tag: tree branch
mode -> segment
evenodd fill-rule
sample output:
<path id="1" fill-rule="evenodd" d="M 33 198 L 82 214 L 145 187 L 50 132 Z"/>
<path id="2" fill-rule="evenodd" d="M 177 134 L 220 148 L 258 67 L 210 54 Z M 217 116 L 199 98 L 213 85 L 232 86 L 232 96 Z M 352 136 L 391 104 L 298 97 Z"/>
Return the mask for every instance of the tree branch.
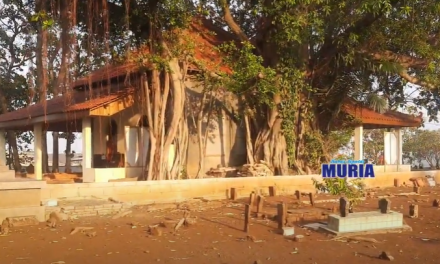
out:
<path id="1" fill-rule="evenodd" d="M 406 70 L 399 72 L 400 77 L 413 84 L 429 88 L 430 89 L 436 89 L 437 87 L 435 85 L 422 80 L 414 76 L 411 76 Z"/>
<path id="2" fill-rule="evenodd" d="M 411 56 L 402 54 L 398 54 L 394 52 L 387 50 L 383 52 L 370 52 L 370 56 L 375 60 L 380 61 L 391 61 L 399 63 L 401 66 L 407 68 L 422 69 L 426 68 L 428 64 L 428 60 L 422 58 L 418 58 Z"/>
<path id="3" fill-rule="evenodd" d="M 240 27 L 235 21 L 230 11 L 230 9 L 228 5 L 226 0 L 220 0 L 219 3 L 221 7 L 224 14 L 224 19 L 227 24 L 233 33 L 242 41 L 248 41 L 249 43 L 249 39 L 247 36 Z"/>
<path id="4" fill-rule="evenodd" d="M 338 45 L 341 39 L 347 39 L 352 34 L 358 34 L 366 30 L 379 19 L 384 15 L 384 9 L 380 12 L 376 13 L 374 12 L 368 13 L 361 19 L 356 22 L 351 26 L 347 28 L 344 32 L 335 38 L 329 40 L 325 43 L 323 45 L 317 53 L 314 59 L 315 61 L 321 59 L 329 58 L 333 58 L 337 53 L 339 49 Z M 394 0 L 390 2 L 393 7 L 397 5 L 401 0 Z"/>

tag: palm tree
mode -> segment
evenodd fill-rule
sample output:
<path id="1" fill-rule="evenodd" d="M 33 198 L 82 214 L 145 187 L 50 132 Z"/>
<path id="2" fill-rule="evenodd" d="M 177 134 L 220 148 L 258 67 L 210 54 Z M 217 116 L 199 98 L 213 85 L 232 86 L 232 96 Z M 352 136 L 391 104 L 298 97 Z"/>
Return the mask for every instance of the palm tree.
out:
<path id="1" fill-rule="evenodd" d="M 384 113 L 389 110 L 388 100 L 383 96 L 376 94 L 371 93 L 366 96 L 366 98 L 365 103 L 371 108 L 375 111 L 379 113 Z"/>

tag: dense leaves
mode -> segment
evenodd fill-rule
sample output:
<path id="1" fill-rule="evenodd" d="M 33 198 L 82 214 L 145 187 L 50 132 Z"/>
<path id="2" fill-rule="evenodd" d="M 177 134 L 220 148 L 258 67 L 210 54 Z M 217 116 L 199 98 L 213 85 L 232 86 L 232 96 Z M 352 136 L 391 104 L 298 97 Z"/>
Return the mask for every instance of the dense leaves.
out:
<path id="1" fill-rule="evenodd" d="M 404 137 L 404 142 L 403 147 L 404 157 L 409 160 L 410 164 L 417 166 L 422 166 L 424 162 L 428 163 L 431 169 L 436 169 L 440 168 L 440 130 L 416 130 L 412 129 L 405 132 Z"/>
<path id="2" fill-rule="evenodd" d="M 287 174 L 291 168 L 299 174 L 316 170 L 335 153 L 334 149 L 348 143 L 348 130 L 336 137 L 334 131 L 344 127 L 344 120 L 340 114 L 340 105 L 349 97 L 360 101 L 380 112 L 411 107 L 413 112 L 424 107 L 428 110 L 429 118 L 436 119 L 439 107 L 440 11 L 440 2 L 433 0 L 416 0 L 412 1 L 392 0 L 294 0 L 269 1 L 265 0 L 174 0 L 158 1 L 136 0 L 96 0 L 78 1 L 72 16 L 63 17 L 51 6 L 60 6 L 61 0 L 39 1 L 47 5 L 46 12 L 36 12 L 21 17 L 40 25 L 40 30 L 59 30 L 67 19 L 71 22 L 79 41 L 73 45 L 79 62 L 85 60 L 85 66 L 77 67 L 74 73 L 77 77 L 112 59 L 122 62 L 127 58 L 126 53 L 146 45 L 153 54 L 148 57 L 157 64 L 166 64 L 169 58 L 182 51 L 172 46 L 166 57 L 162 45 L 166 34 L 187 27 L 192 18 L 204 18 L 235 35 L 237 42 L 225 44 L 221 49 L 224 53 L 224 60 L 232 70 L 232 74 L 222 76 L 222 81 L 226 89 L 244 102 L 239 120 L 248 120 L 250 143 L 247 148 L 255 161 L 264 160 L 274 167 L 276 174 Z M 33 6 L 35 1 L 23 1 L 8 1 L 8 6 L 23 7 L 25 2 Z M 412 85 L 413 92 L 411 98 L 407 92 L 408 85 Z"/>

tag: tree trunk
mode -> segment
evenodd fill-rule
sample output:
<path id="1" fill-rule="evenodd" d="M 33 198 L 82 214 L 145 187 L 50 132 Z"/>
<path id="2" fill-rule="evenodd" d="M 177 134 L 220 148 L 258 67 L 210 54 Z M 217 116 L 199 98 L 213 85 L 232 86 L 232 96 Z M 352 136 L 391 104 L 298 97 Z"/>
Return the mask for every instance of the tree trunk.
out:
<path id="1" fill-rule="evenodd" d="M 174 58 L 169 61 L 170 71 L 169 77 L 171 78 L 171 83 L 173 98 L 172 114 L 170 124 L 166 134 L 162 155 L 164 157 L 162 166 L 166 168 L 167 174 L 168 175 L 170 174 L 168 167 L 170 146 L 177 138 L 178 131 L 181 119 L 183 118 L 185 102 L 185 87 L 181 70 L 177 58 Z M 167 178 L 175 178 L 175 175 L 170 175 L 172 176 L 167 176 Z"/>
<path id="2" fill-rule="evenodd" d="M 72 173 L 71 162 L 72 155 L 71 154 L 71 141 L 70 139 L 72 136 L 70 132 L 68 132 L 67 135 L 66 139 L 67 139 L 66 145 L 65 164 L 65 173 Z"/>
<path id="3" fill-rule="evenodd" d="M 177 59 L 171 59 L 169 63 L 170 68 L 170 72 L 163 72 L 163 78 L 159 78 L 161 73 L 156 69 L 153 70 L 151 75 L 152 83 L 150 88 L 148 80 L 148 76 L 144 76 L 143 86 L 150 137 L 150 150 L 147 164 L 149 164 L 146 180 L 153 180 L 174 179 L 179 177 L 171 172 L 176 173 L 181 172 L 176 168 L 181 168 L 183 153 L 181 156 L 182 146 L 185 141 L 180 138 L 185 135 L 184 130 L 181 130 L 182 123 L 186 125 L 186 122 L 181 122 L 184 112 L 185 99 L 184 92 L 185 87 L 183 83 L 179 64 Z M 173 143 L 176 148 L 175 160 L 171 163 L 169 159 L 170 148 Z M 172 98 L 171 105 L 168 103 L 169 91 L 172 91 Z M 172 107 L 172 111 L 166 109 L 168 106 Z M 168 114 L 171 116 L 168 120 Z M 178 159 L 178 164 L 175 163 Z M 170 169 L 170 164 L 173 165 Z"/>
<path id="4" fill-rule="evenodd" d="M 146 105 L 146 109 L 148 124 L 148 130 L 150 145 L 149 143 L 150 148 L 149 153 L 146 157 L 147 161 L 146 163 L 147 165 L 146 170 L 147 168 L 146 177 L 144 175 L 143 179 L 148 180 L 152 180 L 153 178 L 153 168 L 154 158 L 156 150 L 156 138 L 154 132 L 152 128 L 153 121 L 152 114 L 152 108 L 150 90 L 148 79 L 148 75 L 144 75 L 143 78 L 143 91 L 145 98 Z"/>
<path id="5" fill-rule="evenodd" d="M 10 149 L 12 149 L 12 154 L 14 169 L 15 171 L 20 172 L 22 168 L 21 167 L 20 159 L 19 154 L 17 143 L 16 133 L 13 131 L 7 131 L 7 141 L 10 146 Z"/>
<path id="6" fill-rule="evenodd" d="M 54 173 L 58 173 L 59 171 L 59 134 L 58 132 L 54 132 L 52 133 L 53 139 L 53 145 L 52 168 L 52 172 Z"/>
<path id="7" fill-rule="evenodd" d="M 48 173 L 50 172 L 49 165 L 47 142 L 47 132 L 45 129 L 42 134 L 42 159 L 43 169 L 43 173 Z"/>
<path id="8" fill-rule="evenodd" d="M 250 127 L 249 118 L 247 114 L 245 112 L 244 117 L 244 119 L 246 131 L 246 143 L 247 157 L 248 163 L 252 165 L 253 164 L 255 163 L 254 156 L 254 152 L 252 143 L 252 139 Z"/>
<path id="9" fill-rule="evenodd" d="M 18 149 L 16 133 L 14 131 L 10 131 L 8 130 L 6 134 L 7 143 L 9 144 L 11 148 L 13 153 L 10 153 L 10 159 L 12 156 L 14 163 L 14 170 L 17 171 L 21 171 L 21 167 Z M 3 93 L 0 93 L 1 111 L 3 113 L 7 113 L 8 111 L 8 103 Z"/>
<path id="10" fill-rule="evenodd" d="M 270 109 L 266 124 L 263 129 L 260 130 L 257 136 L 255 147 L 254 159 L 257 163 L 262 160 L 273 167 L 273 171 L 275 175 L 286 175 L 288 172 L 288 163 L 286 141 L 282 131 L 282 120 L 279 114 L 278 106 L 281 102 L 281 97 L 279 93 L 273 96 L 274 106 Z"/>
<path id="11" fill-rule="evenodd" d="M 206 90 L 202 91 L 202 96 L 200 102 L 199 110 L 197 116 L 197 120 L 196 125 L 198 142 L 199 156 L 199 166 L 198 171 L 196 175 L 196 178 L 203 178 L 203 176 L 205 172 L 204 164 L 205 150 L 205 143 L 203 135 L 203 127 L 204 111 L 205 103 L 207 95 Z M 209 124 L 208 124 L 206 129 L 208 129 Z"/>
<path id="12" fill-rule="evenodd" d="M 37 87 L 39 91 L 39 102 L 45 104 L 47 98 L 48 86 L 48 79 L 47 75 L 48 69 L 47 65 L 48 51 L 47 43 L 48 33 L 42 22 L 40 21 L 38 29 L 37 40 L 36 55 L 37 77 Z M 42 134 L 42 158 L 43 162 L 42 166 L 43 170 L 43 174 L 48 172 L 48 164 L 47 145 L 46 130 L 44 130 Z M 45 0 L 37 0 L 36 5 L 36 13 L 47 13 Z"/>

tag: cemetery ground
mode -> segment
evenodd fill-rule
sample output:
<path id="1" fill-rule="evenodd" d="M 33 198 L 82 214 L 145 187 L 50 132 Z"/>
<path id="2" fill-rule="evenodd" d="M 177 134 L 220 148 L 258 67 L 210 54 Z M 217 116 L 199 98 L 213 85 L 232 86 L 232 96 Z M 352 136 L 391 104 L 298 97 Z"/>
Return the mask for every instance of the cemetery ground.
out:
<path id="1" fill-rule="evenodd" d="M 384 251 L 391 255 L 396 263 L 437 263 L 440 256 L 440 209 L 431 205 L 434 199 L 440 198 L 440 187 L 422 187 L 420 195 L 407 195 L 414 189 L 407 187 L 377 189 L 361 204 L 356 207 L 356 211 L 378 210 L 378 200 L 384 196 L 391 200 L 391 210 L 404 213 L 404 222 L 412 227 L 413 231 L 397 233 L 362 235 L 356 236 L 376 240 L 372 242 L 368 241 L 351 240 L 346 238 L 337 239 L 327 233 L 304 228 L 302 223 L 294 223 L 295 235 L 304 235 L 303 241 L 299 242 L 275 232 L 278 224 L 274 221 L 254 217 L 250 219 L 249 233 L 244 233 L 244 205 L 250 199 L 239 199 L 235 201 L 218 201 L 196 200 L 176 205 L 155 205 L 134 207 L 130 209 L 131 213 L 116 219 L 111 216 L 96 216 L 60 222 L 56 228 L 51 228 L 42 223 L 36 226 L 12 227 L 8 235 L 0 237 L 0 263 L 64 264 L 111 263 L 125 263 L 129 264 L 144 263 L 216 263 L 220 264 L 287 263 L 381 263 L 389 261 L 377 258 Z M 285 196 L 265 197 L 264 211 L 273 213 L 278 203 L 285 202 L 289 209 L 294 212 L 296 207 L 302 210 L 315 210 L 308 204 L 298 205 L 298 200 L 293 195 Z M 331 196 L 320 194 L 315 197 L 314 209 L 323 209 L 329 212 L 339 203 L 328 201 Z M 175 226 L 183 217 L 184 209 L 190 208 L 191 225 L 183 225 L 174 232 Z M 409 218 L 409 204 L 417 204 L 419 208 L 419 218 Z M 70 235 L 74 227 L 93 227 L 93 229 Z M 163 222 L 160 226 L 149 231 L 149 227 Z M 323 204 L 318 200 L 326 200 Z"/>

